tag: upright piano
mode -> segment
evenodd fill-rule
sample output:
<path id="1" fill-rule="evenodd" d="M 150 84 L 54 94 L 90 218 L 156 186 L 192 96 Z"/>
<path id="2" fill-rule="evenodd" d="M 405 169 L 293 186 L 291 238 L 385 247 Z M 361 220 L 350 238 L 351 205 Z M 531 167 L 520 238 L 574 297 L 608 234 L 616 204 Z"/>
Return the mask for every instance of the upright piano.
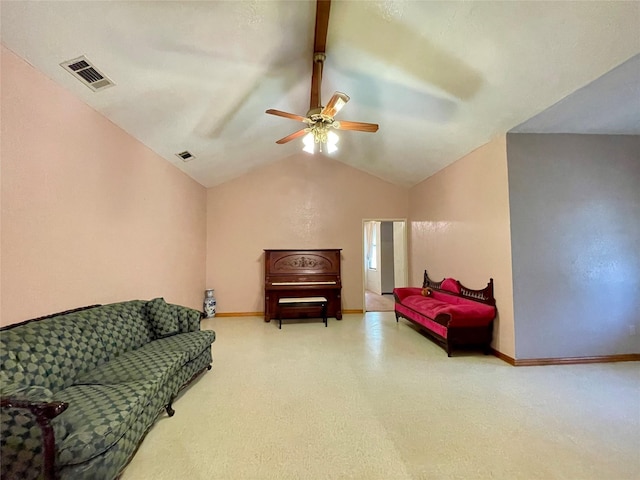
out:
<path id="1" fill-rule="evenodd" d="M 341 272 L 340 267 L 341 249 L 286 250 L 282 249 L 265 250 L 265 314 L 264 319 L 266 323 L 276 317 L 279 298 L 313 297 L 322 296 L 327 298 L 327 317 L 334 317 L 338 320 L 342 320 L 341 297 Z M 318 312 L 306 309 L 285 312 L 282 318 L 287 318 L 287 314 L 292 317 L 305 317 Z"/>

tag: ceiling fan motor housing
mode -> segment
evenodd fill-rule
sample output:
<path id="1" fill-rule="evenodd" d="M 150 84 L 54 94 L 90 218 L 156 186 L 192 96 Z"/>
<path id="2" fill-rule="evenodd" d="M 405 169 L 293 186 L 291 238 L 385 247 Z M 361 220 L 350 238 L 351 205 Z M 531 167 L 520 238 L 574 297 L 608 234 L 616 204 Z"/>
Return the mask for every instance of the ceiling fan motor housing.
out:
<path id="1" fill-rule="evenodd" d="M 313 108 L 308 111 L 306 115 L 309 118 L 315 121 L 321 120 L 321 113 L 323 109 L 323 107 L 316 107 L 318 108 Z"/>

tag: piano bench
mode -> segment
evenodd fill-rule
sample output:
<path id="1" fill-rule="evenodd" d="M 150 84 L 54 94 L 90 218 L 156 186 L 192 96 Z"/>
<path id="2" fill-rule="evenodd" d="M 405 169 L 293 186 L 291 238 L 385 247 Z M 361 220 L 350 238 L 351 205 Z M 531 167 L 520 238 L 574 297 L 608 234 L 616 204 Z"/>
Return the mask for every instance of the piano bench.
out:
<path id="1" fill-rule="evenodd" d="M 319 306 L 322 310 L 322 318 L 326 328 L 327 326 L 327 298 L 323 297 L 293 297 L 289 298 L 281 298 L 278 300 L 277 313 L 277 317 L 279 321 L 279 329 L 281 329 L 282 323 L 282 317 L 281 313 L 283 308 L 294 307 Z"/>

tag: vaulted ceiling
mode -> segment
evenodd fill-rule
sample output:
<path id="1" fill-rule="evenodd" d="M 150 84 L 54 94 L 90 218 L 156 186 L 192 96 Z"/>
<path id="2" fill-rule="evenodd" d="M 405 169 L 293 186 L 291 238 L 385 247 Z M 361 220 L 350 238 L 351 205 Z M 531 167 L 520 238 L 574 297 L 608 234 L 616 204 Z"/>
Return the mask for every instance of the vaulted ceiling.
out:
<path id="1" fill-rule="evenodd" d="M 340 132 L 339 150 L 330 157 L 397 184 L 410 187 L 493 138 L 520 125 L 640 52 L 640 2 L 486 1 L 332 1 L 321 93 L 326 101 L 336 89 L 352 97 L 336 118 L 380 124 L 378 133 Z M 2 43 L 21 57 L 206 187 L 215 186 L 257 167 L 301 152 L 300 140 L 277 146 L 275 141 L 301 128 L 295 121 L 264 114 L 270 108 L 305 115 L 309 107 L 315 9 L 315 1 L 250 1 L 177 2 L 157 1 L 4 1 L 0 4 Z M 62 68 L 60 63 L 84 55 L 116 85 L 94 93 Z M 633 101 L 609 102 L 600 91 L 599 109 L 634 107 Z M 185 163 L 174 154 L 188 149 L 197 158 Z M 594 133 L 618 133 L 604 125 Z M 638 67 L 629 69 L 639 84 Z M 550 129 L 541 118 L 540 130 Z"/>

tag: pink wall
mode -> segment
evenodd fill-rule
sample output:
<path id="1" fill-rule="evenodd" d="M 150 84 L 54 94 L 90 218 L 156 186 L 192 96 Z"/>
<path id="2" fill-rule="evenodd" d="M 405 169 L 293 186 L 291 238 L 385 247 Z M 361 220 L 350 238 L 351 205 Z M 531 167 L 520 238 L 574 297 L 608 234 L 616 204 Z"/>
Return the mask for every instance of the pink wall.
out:
<path id="1" fill-rule="evenodd" d="M 218 312 L 263 312 L 264 271 L 263 249 L 278 248 L 342 248 L 343 310 L 363 310 L 362 221 L 366 218 L 406 218 L 408 207 L 408 191 L 326 157 L 300 153 L 247 174 L 239 178 L 207 191 L 207 286 L 216 290 Z"/>
<path id="2" fill-rule="evenodd" d="M 89 304 L 163 296 L 169 301 L 200 308 L 205 284 L 206 190 L 95 111 L 2 46 L 1 243 L 1 324 L 5 325 L 41 315 Z"/>
<path id="3" fill-rule="evenodd" d="M 410 194 L 410 283 L 420 285 L 425 267 L 433 279 L 438 280 L 446 276 L 454 277 L 470 288 L 483 288 L 490 277 L 494 278 L 495 294 L 499 314 L 494 333 L 494 348 L 501 352 L 514 358 L 515 348 L 509 205 L 506 146 L 505 136 L 501 136 L 467 155 L 411 189 Z"/>

